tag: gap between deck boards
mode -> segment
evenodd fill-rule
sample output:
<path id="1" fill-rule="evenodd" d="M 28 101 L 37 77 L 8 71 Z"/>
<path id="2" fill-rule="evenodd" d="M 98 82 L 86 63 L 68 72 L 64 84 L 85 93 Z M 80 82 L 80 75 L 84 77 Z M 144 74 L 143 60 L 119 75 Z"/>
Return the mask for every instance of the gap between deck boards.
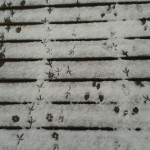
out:
<path id="1" fill-rule="evenodd" d="M 63 78 L 65 79 L 52 79 L 54 80 L 47 79 L 43 79 L 44 81 L 55 82 L 84 82 L 95 81 L 99 82 L 108 81 L 114 81 L 112 82 L 124 80 L 131 81 L 136 81 L 134 82 L 138 81 L 142 82 L 143 81 L 150 81 L 150 78 L 129 78 L 125 79 L 119 78 L 104 78 L 106 79 L 102 78 L 87 78 L 89 79 L 83 78 L 74 78 L 70 79 L 66 78 L 67 79 Z M 27 79 L 0 79 L 0 83 L 24 83 L 31 82 L 35 82 L 38 80 L 36 79 L 31 79 L 27 78 L 29 79 L 25 78 Z"/>
<path id="2" fill-rule="evenodd" d="M 108 131 L 112 132 L 113 131 L 117 131 L 117 128 L 109 127 L 93 127 L 77 126 L 69 126 L 65 127 L 57 126 L 43 126 L 41 127 L 36 127 L 36 129 L 40 129 L 51 130 L 62 130 L 77 131 L 81 131 L 94 130 L 92 131 L 97 130 L 104 131 Z M 27 127 L 15 126 L 0 126 L 0 130 L 4 129 L 7 130 L 20 130 L 25 129 L 30 130 L 28 129 L 33 129 L 33 127 L 31 128 Z M 131 130 L 140 131 L 143 129 L 139 127 L 136 128 L 132 129 L 128 128 L 128 130 Z"/>
<path id="3" fill-rule="evenodd" d="M 55 24 L 53 25 L 57 24 L 55 25 L 60 24 L 83 24 L 94 23 L 109 22 L 114 22 L 117 20 L 111 20 L 105 19 L 107 20 L 88 20 L 74 21 L 59 21 L 47 22 L 50 24 Z M 20 26 L 18 25 L 22 26 L 33 25 L 39 25 L 44 24 L 46 23 L 38 22 L 13 22 L 7 23 L 3 22 L 5 23 L 0 23 L 0 26 Z M 137 20 L 142 21 L 142 20 L 146 21 L 150 21 L 150 18 L 142 18 L 138 19 L 134 19 Z M 118 21 L 127 21 L 132 19 L 121 19 Z"/>
<path id="4" fill-rule="evenodd" d="M 50 39 L 47 41 L 54 42 L 64 42 L 79 41 L 104 41 L 110 39 L 108 38 L 89 38 L 85 39 L 87 38 L 80 39 L 82 38 L 78 39 L 80 38 L 76 39 Z M 27 39 L 17 40 L 13 40 L 9 39 L 11 40 L 0 40 L 0 43 L 21 43 L 36 42 L 42 42 L 42 40 L 40 39 Z M 140 36 L 136 37 L 125 37 L 122 39 L 127 39 L 131 40 L 138 39 L 150 39 L 150 36 Z"/>

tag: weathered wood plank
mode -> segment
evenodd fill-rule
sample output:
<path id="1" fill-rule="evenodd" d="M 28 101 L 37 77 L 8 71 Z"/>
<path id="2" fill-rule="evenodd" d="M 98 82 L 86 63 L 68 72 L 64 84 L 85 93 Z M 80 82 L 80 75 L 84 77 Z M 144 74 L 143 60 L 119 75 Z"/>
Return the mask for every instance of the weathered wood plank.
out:
<path id="1" fill-rule="evenodd" d="M 144 4 L 138 5 L 134 4 L 136 5 L 115 5 L 115 8 L 108 6 L 104 6 L 86 7 L 82 7 L 76 8 L 78 7 L 72 8 L 46 8 L 32 9 L 16 10 L 12 10 L 0 11 L 0 23 L 4 23 L 19 22 L 41 22 L 46 18 L 50 23 L 57 22 L 76 21 L 76 22 L 85 21 L 99 21 L 106 20 L 110 21 L 117 20 L 122 20 L 126 19 L 129 20 L 133 20 L 145 18 L 149 18 L 150 9 L 150 4 Z"/>
<path id="2" fill-rule="evenodd" d="M 71 61 L 63 62 L 59 61 L 61 62 L 54 61 L 52 64 L 52 68 L 50 65 L 49 73 L 48 75 L 51 79 L 51 73 L 55 74 L 54 75 L 52 78 L 62 79 L 63 78 L 147 78 L 150 76 L 150 72 L 148 68 L 150 62 L 149 60 L 141 61 L 130 61 L 120 60 L 116 60 L 114 61 L 91 61 L 75 62 Z"/>
<path id="3" fill-rule="evenodd" d="M 1 7 L 5 7 L 18 6 L 30 6 L 34 5 L 32 6 L 36 5 L 34 6 L 39 5 L 57 5 L 72 4 L 77 4 L 77 0 L 47 0 L 43 1 L 39 0 L 19 0 L 15 1 L 11 0 L 1 0 L 0 3 Z M 118 2 L 128 3 L 131 1 L 127 0 L 78 0 L 78 3 L 82 4 L 95 3 L 101 3 L 99 4 L 103 3 L 107 4 L 108 3 L 120 3 Z M 132 0 L 132 2 L 149 2 L 149 0 Z"/>
<path id="4" fill-rule="evenodd" d="M 19 26 L 21 27 L 12 26 L 8 33 L 5 26 L 1 27 L 0 26 L 1 39 L 4 40 L 10 40 L 29 39 L 44 40 L 45 38 L 48 42 L 49 39 L 82 39 L 103 38 L 115 38 L 120 37 L 118 38 L 130 37 L 149 36 L 150 32 L 149 28 L 150 26 L 150 22 L 146 22 L 146 24 L 142 25 L 141 21 L 137 21 L 132 20 L 128 21 L 121 21 L 111 22 L 99 23 L 79 24 L 73 24 L 61 25 L 63 24 L 51 25 L 47 24 L 30 26 Z"/>
<path id="5" fill-rule="evenodd" d="M 132 150 L 134 149 L 139 150 L 143 149 L 144 150 L 148 150 L 149 146 L 150 146 L 149 141 L 150 137 L 149 136 L 149 132 L 132 132 L 124 131 L 115 132 L 87 131 L 79 131 L 81 132 L 73 131 L 53 131 L 37 130 L 34 129 L 30 130 L 23 130 L 13 131 L 1 130 L 0 133 L 0 142 L 2 149 L 9 149 L 13 150 L 17 149 L 28 150 L 35 150 L 40 149 L 47 150 L 47 146 L 49 149 L 56 150 L 54 149 L 59 150 L 54 147 L 56 147 L 62 150 L 82 150 L 80 149 L 93 150 L 101 149 L 114 150 L 118 149 L 126 150 L 124 149 Z M 17 135 L 20 136 L 22 135 L 23 140 L 19 141 Z M 5 136 L 6 140 L 6 142 L 4 139 Z M 70 140 L 72 141 L 74 142 L 70 142 Z M 131 139 L 127 138 L 130 137 Z"/>
<path id="6" fill-rule="evenodd" d="M 135 60 L 137 61 L 129 60 L 123 60 L 101 61 L 57 61 L 49 62 L 45 60 L 43 61 L 21 62 L 1 62 L 0 74 L 0 78 L 3 79 L 12 79 L 10 78 L 18 79 L 16 78 L 22 79 L 26 78 L 37 79 L 74 79 L 72 78 L 80 79 L 85 78 L 89 79 L 94 78 L 100 78 L 104 79 L 111 78 L 124 78 L 122 79 L 131 78 L 149 78 L 150 76 L 150 70 L 148 69 L 150 64 L 150 60 L 141 60 L 143 61 Z"/>
<path id="7" fill-rule="evenodd" d="M 68 3 L 75 4 L 76 2 L 76 0 L 41 0 L 43 1 L 39 0 L 16 0 L 18 1 L 10 0 L 1 0 L 0 3 L 1 7 L 4 3 L 6 6 L 6 7 L 15 6 L 23 6 L 21 7 L 25 6 L 29 6 L 36 5 L 34 6 L 39 5 L 46 5 L 51 4 L 53 5 L 58 4 L 62 5 L 63 4 L 70 4 Z"/>
<path id="8" fill-rule="evenodd" d="M 126 129 L 131 128 L 129 129 L 133 130 L 137 128 L 141 128 L 138 130 L 146 130 L 150 128 L 149 124 L 150 120 L 149 116 L 150 114 L 150 110 L 148 105 L 143 105 L 131 103 L 128 103 L 120 105 L 99 105 L 101 104 L 95 105 L 49 105 L 43 101 L 44 102 L 40 102 L 40 105 L 35 105 L 32 110 L 31 112 L 30 109 L 33 105 L 26 106 L 28 105 L 16 105 L 8 106 L 10 105 L 4 106 L 0 106 L 0 126 L 10 126 L 33 127 L 35 128 L 40 127 L 45 127 L 58 126 L 63 127 L 72 126 L 79 127 L 77 126 L 90 127 L 98 127 L 100 128 L 105 127 L 109 127 L 113 129 L 117 128 L 118 130 L 121 129 Z M 116 106 L 118 106 L 119 110 L 120 111 L 114 111 Z M 136 112 L 135 109 L 139 109 Z"/>
<path id="9" fill-rule="evenodd" d="M 119 57 L 146 56 L 150 56 L 150 44 L 149 40 L 135 39 L 136 40 L 118 39 L 113 39 L 115 40 L 97 41 L 82 41 L 62 42 L 48 42 L 44 44 L 40 42 L 26 43 L 4 43 L 1 47 L 1 51 L 4 56 L 3 58 L 83 58 L 90 57 L 88 58 L 105 57 Z"/>
<path id="10" fill-rule="evenodd" d="M 39 100 L 39 96 L 41 95 L 41 99 L 42 101 L 46 101 L 47 103 L 56 102 L 69 102 L 85 102 L 85 104 L 89 102 L 91 102 L 100 103 L 101 105 L 114 104 L 134 103 L 137 104 L 149 104 L 150 98 L 149 100 L 150 94 L 149 96 L 150 90 L 150 82 L 139 82 L 125 81 L 121 80 L 123 81 L 118 81 L 114 82 L 110 81 L 96 82 L 49 82 L 40 81 L 31 83 L 1 83 L 0 86 L 0 100 L 1 104 L 8 102 L 12 103 L 16 102 L 20 103 L 25 102 L 29 102 L 36 103 L 41 100 Z M 146 97 L 148 97 L 147 99 L 146 101 Z"/>

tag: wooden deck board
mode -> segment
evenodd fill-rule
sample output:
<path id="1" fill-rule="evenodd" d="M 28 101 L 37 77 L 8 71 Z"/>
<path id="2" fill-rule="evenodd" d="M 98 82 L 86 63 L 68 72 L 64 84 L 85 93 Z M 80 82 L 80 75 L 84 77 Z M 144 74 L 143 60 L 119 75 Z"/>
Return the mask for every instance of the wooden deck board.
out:
<path id="1" fill-rule="evenodd" d="M 21 61 L 13 62 L 1 62 L 0 75 L 0 79 L 12 79 L 10 78 L 18 79 L 16 78 L 23 79 L 29 78 L 34 79 L 48 79 L 52 80 L 56 79 L 74 79 L 72 78 L 81 79 L 86 79 L 97 78 L 103 79 L 112 78 L 120 78 L 124 79 L 133 78 L 149 78 L 150 74 L 150 70 L 147 69 L 150 64 L 150 60 L 115 60 L 107 61 L 109 60 L 99 61 L 50 61 L 44 60 L 42 61 L 31 61 L 25 62 Z"/>
<path id="2" fill-rule="evenodd" d="M 113 39 L 115 40 L 94 41 L 82 41 L 62 42 L 47 42 L 46 45 L 40 42 L 24 43 L 5 43 L 2 45 L 1 52 L 4 56 L 6 58 L 38 58 L 46 58 L 50 59 L 61 58 L 66 58 L 70 59 L 75 58 L 93 58 L 114 57 L 124 57 L 122 58 L 135 57 L 150 56 L 150 50 L 149 48 L 150 44 L 149 40 L 145 40 L 139 39 L 135 40 L 119 39 Z"/>
<path id="3" fill-rule="evenodd" d="M 96 150 L 97 148 L 97 144 L 99 148 L 103 149 L 107 148 L 109 150 L 117 148 L 124 149 L 122 150 L 129 149 L 135 149 L 140 150 L 142 149 L 147 150 L 149 147 L 149 134 L 146 132 L 116 132 L 112 132 L 90 131 L 79 131 L 81 132 L 73 131 L 57 131 L 37 130 L 31 129 L 33 130 L 4 131 L 0 130 L 0 143 L 3 149 L 17 149 L 15 148 L 20 149 L 26 150 L 35 149 L 46 149 L 48 146 L 50 149 L 54 149 L 54 147 L 58 147 L 63 150 L 69 149 L 76 150 L 84 149 L 91 150 L 89 149 Z M 19 143 L 17 146 L 18 140 L 17 135 L 21 136 L 23 133 L 23 135 L 22 139 L 24 140 L 19 141 Z M 55 139 L 57 138 L 53 138 L 53 133 L 58 134 L 58 140 Z M 7 141 L 11 141 L 6 145 L 4 139 L 2 135 L 6 137 Z M 130 136 L 132 140 L 127 139 Z M 70 142 L 71 139 L 74 142 Z M 32 143 L 37 143 L 38 144 L 34 144 Z M 37 142 L 37 138 L 39 142 Z M 87 139 L 85 140 L 82 139 Z"/>
<path id="4" fill-rule="evenodd" d="M 142 25 L 141 21 L 130 20 L 128 21 L 121 21 L 111 22 L 99 23 L 79 24 L 70 24 L 64 25 L 60 24 L 54 25 L 45 24 L 41 25 L 37 25 L 31 26 L 32 25 L 26 26 L 12 26 L 8 33 L 6 29 L 6 27 L 2 26 L 0 27 L 1 39 L 4 40 L 26 40 L 31 39 L 38 40 L 42 40 L 46 39 L 46 41 L 51 40 L 61 40 L 66 39 L 64 40 L 71 39 L 76 39 L 74 40 L 81 39 L 95 39 L 102 38 L 100 39 L 115 38 L 130 38 L 135 37 L 150 36 L 150 32 L 149 28 L 150 24 L 149 22 L 146 23 L 147 27 L 146 31 L 144 25 Z M 119 24 L 119 28 L 117 27 Z M 134 26 L 134 31 L 133 29 Z"/>
<path id="5" fill-rule="evenodd" d="M 71 22 L 80 22 L 85 21 L 89 22 L 96 21 L 107 21 L 126 20 L 136 20 L 145 18 L 149 18 L 150 16 L 149 17 L 150 9 L 149 11 L 150 4 L 143 4 L 139 5 L 136 4 L 132 5 L 116 5 L 114 9 L 109 6 L 102 6 L 88 7 L 62 8 L 52 8 L 46 7 L 48 8 L 29 9 L 18 10 L 10 11 L 11 10 L 0 11 L 1 16 L 0 17 L 0 23 L 15 23 L 20 22 L 18 23 L 24 22 L 22 23 L 28 22 L 26 23 L 33 22 L 42 22 L 46 18 L 47 21 L 51 23 L 60 22 L 60 23 Z M 44 16 L 42 15 L 40 14 L 44 14 Z"/>
<path id="6" fill-rule="evenodd" d="M 116 106 L 114 105 L 59 105 L 53 105 L 47 104 L 43 102 L 39 102 L 39 105 L 36 105 L 32 108 L 35 110 L 30 111 L 31 106 L 33 105 L 23 105 L 1 106 L 0 109 L 0 113 L 1 111 L 0 120 L 0 126 L 13 127 L 17 127 L 19 126 L 25 128 L 25 127 L 30 128 L 34 128 L 45 127 L 47 128 L 55 126 L 62 127 L 67 127 L 71 126 L 78 127 L 89 127 L 106 128 L 114 130 L 118 129 L 119 130 L 125 130 L 129 129 L 134 130 L 137 128 L 140 128 L 140 130 L 147 130 L 150 128 L 149 124 L 150 120 L 148 116 L 149 116 L 150 113 L 149 106 L 143 105 L 145 106 L 140 106 L 129 103 L 123 104 L 119 106 L 119 112 L 116 113 L 114 110 Z M 138 112 L 134 113 L 133 111 L 136 106 L 138 108 Z"/>
<path id="7" fill-rule="evenodd" d="M 34 6 L 42 5 L 46 6 L 47 5 L 60 5 L 73 4 L 77 4 L 77 1 L 77 0 L 53 0 L 49 1 L 51 0 L 45 1 L 30 0 L 26 0 L 25 3 L 23 0 L 19 0 L 14 2 L 13 0 L 7 0 L 5 3 L 5 0 L 2 0 L 0 4 L 5 8 L 5 7 L 20 6 L 18 7 L 22 6 L 20 7 L 28 6 L 32 6 L 36 5 Z M 132 0 L 131 2 L 128 0 L 116 0 L 118 1 L 114 0 L 78 0 L 79 3 L 82 4 L 86 5 L 84 4 L 96 3 L 103 4 L 112 3 L 116 4 L 117 3 L 126 3 L 124 4 L 128 3 L 127 4 L 132 2 L 133 3 L 145 3 L 150 1 L 148 0 Z M 11 4 L 11 5 L 9 4 L 10 2 Z"/>
<path id="8" fill-rule="evenodd" d="M 116 104 L 116 105 L 125 103 L 130 102 L 128 103 L 150 104 L 148 103 L 150 102 L 143 97 L 149 96 L 149 92 L 150 82 L 142 81 L 144 82 L 136 81 L 127 81 L 123 80 L 121 81 L 117 81 L 113 82 L 111 81 L 95 82 L 97 81 L 91 82 L 55 82 L 41 81 L 30 83 L 1 83 L 0 86 L 0 100 L 1 104 L 6 103 L 4 102 L 9 102 L 13 104 L 13 102 L 23 103 L 24 102 L 38 102 L 37 98 L 38 98 L 40 94 L 42 98 L 45 98 L 43 100 L 49 103 L 56 102 L 63 104 L 63 102 L 78 102 L 77 104 L 81 102 L 84 102 L 85 104 L 89 102 L 94 102 L 98 104 L 103 105 Z"/>

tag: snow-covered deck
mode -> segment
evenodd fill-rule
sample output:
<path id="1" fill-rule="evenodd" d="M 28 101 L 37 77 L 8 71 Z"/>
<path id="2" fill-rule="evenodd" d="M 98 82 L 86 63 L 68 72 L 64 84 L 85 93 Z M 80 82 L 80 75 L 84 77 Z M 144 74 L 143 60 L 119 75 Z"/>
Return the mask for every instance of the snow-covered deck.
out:
<path id="1" fill-rule="evenodd" d="M 150 150 L 150 0 L 1 0 L 0 3 L 0 150 Z"/>

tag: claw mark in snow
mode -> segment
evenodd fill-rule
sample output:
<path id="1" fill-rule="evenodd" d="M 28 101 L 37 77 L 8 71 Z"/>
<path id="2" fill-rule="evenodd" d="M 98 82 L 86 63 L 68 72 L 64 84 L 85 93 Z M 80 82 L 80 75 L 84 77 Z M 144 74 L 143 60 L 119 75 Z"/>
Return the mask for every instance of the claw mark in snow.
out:
<path id="1" fill-rule="evenodd" d="M 122 71 L 127 75 L 128 78 L 129 74 L 129 68 L 128 70 L 126 66 L 125 70 Z"/>

